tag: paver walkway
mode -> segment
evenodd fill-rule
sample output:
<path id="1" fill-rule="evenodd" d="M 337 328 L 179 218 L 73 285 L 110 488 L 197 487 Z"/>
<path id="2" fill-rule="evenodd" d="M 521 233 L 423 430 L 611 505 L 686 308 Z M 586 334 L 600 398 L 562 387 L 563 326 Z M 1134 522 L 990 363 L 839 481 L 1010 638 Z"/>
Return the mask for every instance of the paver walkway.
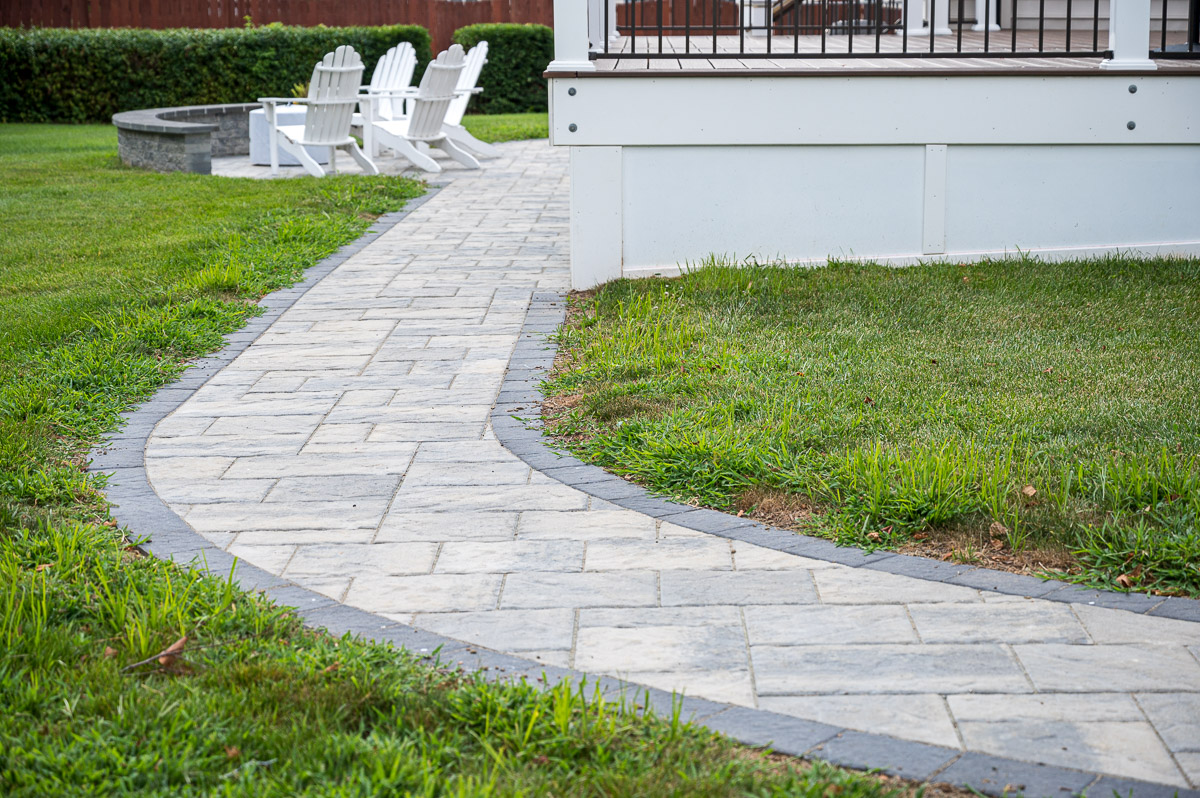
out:
<path id="1" fill-rule="evenodd" d="M 1077 604 L 1028 599 L 813 560 L 696 532 L 596 499 L 532 470 L 498 443 L 487 421 L 533 292 L 568 286 L 566 154 L 540 142 L 504 145 L 505 157 L 477 173 L 461 173 L 449 186 L 306 293 L 269 330 L 157 427 L 145 448 L 147 475 L 158 494 L 198 532 L 239 557 L 350 605 L 486 647 L 695 695 L 933 744 L 1185 787 L 1200 785 L 1200 625 Z"/>

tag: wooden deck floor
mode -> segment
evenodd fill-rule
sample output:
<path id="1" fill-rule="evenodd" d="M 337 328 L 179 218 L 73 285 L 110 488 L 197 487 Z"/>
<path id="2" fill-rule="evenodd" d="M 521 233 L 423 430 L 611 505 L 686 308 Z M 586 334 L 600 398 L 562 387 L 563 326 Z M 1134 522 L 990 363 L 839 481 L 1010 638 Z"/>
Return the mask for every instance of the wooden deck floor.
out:
<path id="1" fill-rule="evenodd" d="M 904 37 L 893 33 L 844 35 L 726 36 L 626 36 L 609 45 L 609 53 L 596 54 L 596 70 L 660 73 L 694 72 L 730 74 L 747 70 L 781 70 L 805 72 L 840 70 L 947 72 L 977 71 L 1031 72 L 1094 71 L 1103 59 L 1098 55 L 1030 57 L 1031 52 L 1093 53 L 1093 33 L 1090 26 L 1072 31 L 1069 51 L 1065 31 L 1045 31 L 1039 44 L 1039 31 L 1018 31 L 1015 49 L 1010 30 L 979 32 L 963 29 L 961 39 L 956 31 L 950 35 Z M 1161 71 L 1200 73 L 1199 59 L 1157 59 Z M 1098 31 L 1098 50 L 1107 49 L 1107 31 Z M 1168 45 L 1185 41 L 1183 32 L 1168 34 Z"/>

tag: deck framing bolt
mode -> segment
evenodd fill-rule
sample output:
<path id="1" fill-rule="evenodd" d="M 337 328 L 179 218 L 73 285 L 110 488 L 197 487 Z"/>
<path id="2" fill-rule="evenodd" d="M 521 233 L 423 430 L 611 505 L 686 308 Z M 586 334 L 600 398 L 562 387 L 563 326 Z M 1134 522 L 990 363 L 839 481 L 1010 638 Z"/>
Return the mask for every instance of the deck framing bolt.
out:
<path id="1" fill-rule="evenodd" d="M 569 91 L 568 92 L 569 96 L 575 96 L 577 92 L 576 88 L 572 87 L 567 90 Z M 1132 86 L 1130 90 L 1135 90 Z"/>
<path id="2" fill-rule="evenodd" d="M 1128 88 L 1129 93 L 1133 94 L 1137 93 L 1138 89 L 1137 85 L 1133 84 L 1131 84 Z"/>
<path id="3" fill-rule="evenodd" d="M 569 124 L 568 129 L 571 132 L 576 132 L 578 128 L 576 124 L 573 123 Z"/>
<path id="4" fill-rule="evenodd" d="M 1127 128 L 1130 130 L 1134 130 L 1136 127 L 1136 122 L 1134 121 L 1129 121 L 1127 124 Z"/>

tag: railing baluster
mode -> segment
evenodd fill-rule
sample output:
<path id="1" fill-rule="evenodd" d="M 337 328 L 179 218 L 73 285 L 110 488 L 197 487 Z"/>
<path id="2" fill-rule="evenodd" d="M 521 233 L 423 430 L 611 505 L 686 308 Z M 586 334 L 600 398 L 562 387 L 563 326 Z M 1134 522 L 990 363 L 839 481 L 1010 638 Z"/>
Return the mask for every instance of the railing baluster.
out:
<path id="1" fill-rule="evenodd" d="M 765 0 L 764 11 L 764 21 L 767 44 L 767 52 L 769 56 L 772 52 L 772 42 L 774 31 L 774 23 L 772 9 L 772 4 L 771 0 Z"/>
<path id="2" fill-rule="evenodd" d="M 658 53 L 662 56 L 663 50 L 663 0 L 657 0 L 657 11 L 656 11 L 658 31 Z"/>
<path id="3" fill-rule="evenodd" d="M 963 21 L 964 23 L 964 0 L 958 0 L 958 25 L 956 47 L 956 52 L 962 53 Z"/>
<path id="4" fill-rule="evenodd" d="M 610 0 L 604 0 L 604 24 L 603 37 L 604 41 L 603 50 L 604 54 L 609 54 L 610 46 L 610 33 L 611 29 L 610 10 L 611 5 Z"/>
<path id="5" fill-rule="evenodd" d="M 1016 53 L 1017 51 L 1017 10 L 1018 0 L 1010 0 L 1012 5 L 1011 12 L 1011 52 Z M 1098 4 L 1099 0 L 1095 0 Z"/>
<path id="6" fill-rule="evenodd" d="M 692 0 L 686 0 L 685 11 L 685 53 L 690 53 L 691 21 Z"/>
<path id="7" fill-rule="evenodd" d="M 1196 0 L 1192 0 L 1189 4 L 1188 21 L 1187 25 L 1188 53 L 1193 55 L 1197 50 L 1197 43 L 1200 38 L 1200 9 Z"/>
<path id="8" fill-rule="evenodd" d="M 874 25 L 875 23 L 875 51 L 877 55 L 880 51 L 882 22 L 883 0 L 877 0 L 876 4 Z"/>
<path id="9" fill-rule="evenodd" d="M 634 0 L 633 4 L 626 3 L 626 8 L 627 12 L 626 17 L 629 23 L 630 33 L 630 54 L 636 54 L 637 28 L 638 19 L 637 18 L 638 11 L 642 4 L 642 0 Z"/>
<path id="10" fill-rule="evenodd" d="M 739 0 L 739 20 L 738 24 L 739 38 L 739 51 L 745 54 L 745 26 L 746 22 L 745 5 L 748 0 Z"/>
<path id="11" fill-rule="evenodd" d="M 1045 15 L 1045 0 L 1039 0 L 1039 17 L 1038 40 L 1038 51 L 1043 53 L 1044 49 Z"/>
<path id="12" fill-rule="evenodd" d="M 1093 31 L 1093 35 L 1092 52 L 1098 52 L 1099 50 L 1098 44 L 1099 36 L 1099 18 L 1100 0 L 1094 0 Z"/>
<path id="13" fill-rule="evenodd" d="M 1070 53 L 1071 50 L 1072 11 L 1072 0 L 1066 0 L 1066 15 L 1065 38 L 1065 50 Z"/>
<path id="14" fill-rule="evenodd" d="M 821 15 L 820 20 L 821 42 L 821 53 L 826 55 L 827 49 L 828 8 L 828 0 L 821 0 Z"/>
<path id="15" fill-rule="evenodd" d="M 713 54 L 716 55 L 716 24 L 721 17 L 721 0 L 713 0 Z"/>
<path id="16" fill-rule="evenodd" d="M 934 32 L 936 28 L 936 12 L 937 0 L 928 0 L 929 4 L 929 52 L 932 53 L 935 51 L 935 36 Z"/>
<path id="17" fill-rule="evenodd" d="M 991 16 L 991 0 L 985 0 L 985 6 L 984 19 L 982 20 L 984 35 L 984 53 L 990 52 L 990 38 Z"/>
<path id="18" fill-rule="evenodd" d="M 854 34 L 858 13 L 858 0 L 850 0 L 849 19 L 843 18 L 843 22 L 848 22 L 848 53 L 851 54 L 854 52 Z"/>
<path id="19" fill-rule="evenodd" d="M 797 54 L 799 53 L 800 17 L 800 4 L 799 0 L 793 0 L 791 8 L 793 17 L 794 39 L 794 45 L 793 52 Z"/>

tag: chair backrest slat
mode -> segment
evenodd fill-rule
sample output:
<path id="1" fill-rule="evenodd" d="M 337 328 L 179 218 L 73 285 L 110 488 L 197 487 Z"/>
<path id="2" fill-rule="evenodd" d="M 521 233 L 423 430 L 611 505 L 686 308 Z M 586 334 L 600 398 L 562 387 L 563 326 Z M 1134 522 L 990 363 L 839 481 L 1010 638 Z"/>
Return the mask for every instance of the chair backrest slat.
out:
<path id="1" fill-rule="evenodd" d="M 438 137 L 464 66 L 464 54 L 461 46 L 456 44 L 438 55 L 437 59 L 429 64 L 422 79 L 417 97 L 412 106 L 407 136 L 414 139 L 429 139 Z"/>
<path id="2" fill-rule="evenodd" d="M 325 56 L 314 68 L 310 83 L 305 123 L 305 142 L 312 144 L 343 142 L 349 135 L 350 125 L 357 102 L 358 93 L 362 78 L 363 66 L 360 55 L 351 47 L 344 44 Z"/>
<path id="3" fill-rule="evenodd" d="M 466 54 L 464 66 L 458 81 L 457 88 L 463 92 L 469 92 L 476 88 L 483 68 L 487 63 L 488 43 L 482 40 Z M 453 125 L 459 125 L 465 113 L 472 95 L 465 93 L 451 100 L 446 116 L 445 123 Z"/>

